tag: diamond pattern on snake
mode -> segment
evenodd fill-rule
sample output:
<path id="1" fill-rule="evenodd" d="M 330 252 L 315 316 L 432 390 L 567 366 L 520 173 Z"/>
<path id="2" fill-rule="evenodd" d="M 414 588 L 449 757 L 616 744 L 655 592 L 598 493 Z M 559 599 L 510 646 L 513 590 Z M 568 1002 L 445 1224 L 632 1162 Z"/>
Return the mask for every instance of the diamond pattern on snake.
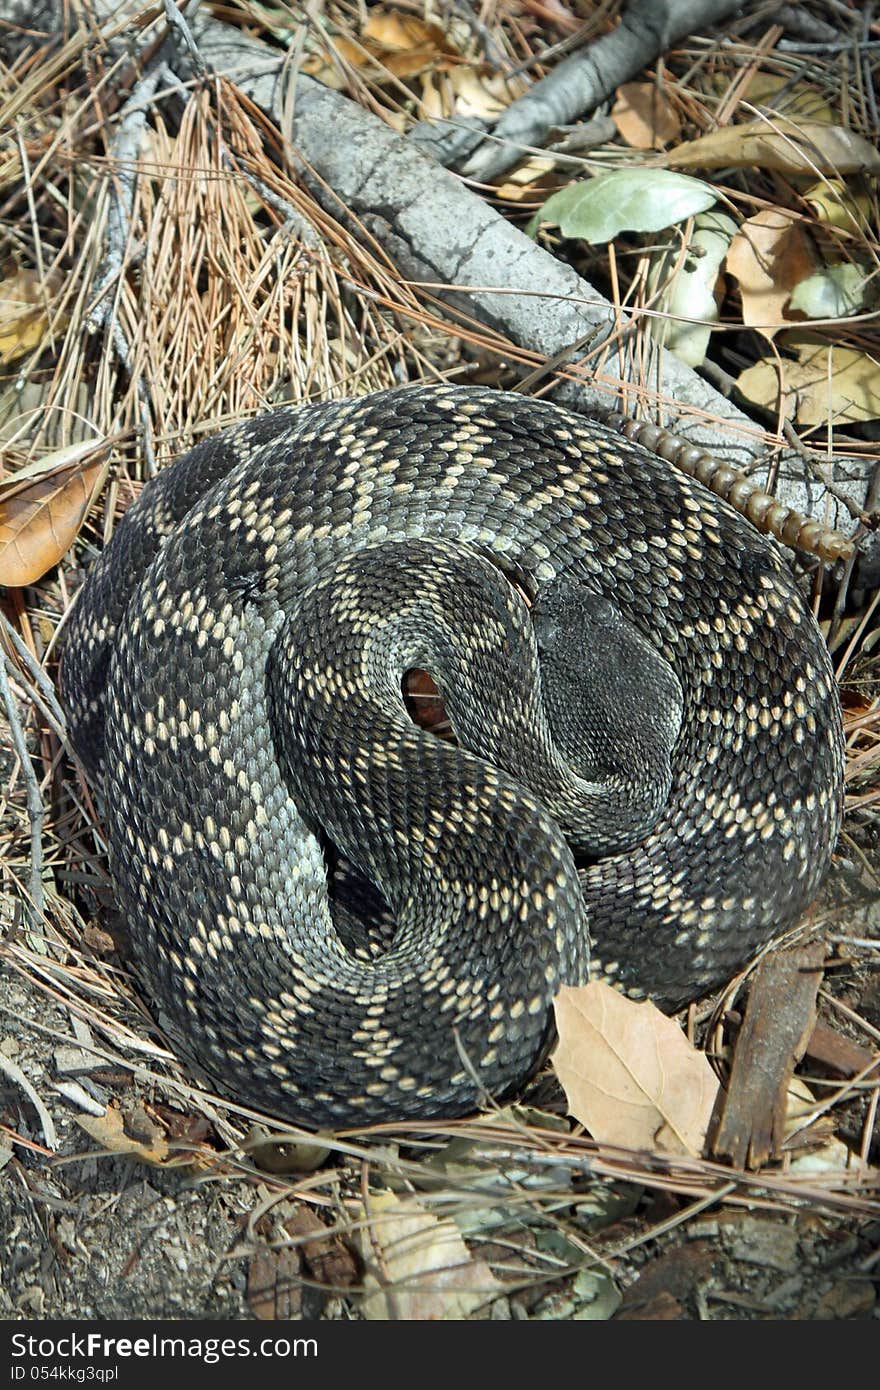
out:
<path id="1" fill-rule="evenodd" d="M 793 923 L 814 895 L 835 843 L 841 817 L 843 746 L 840 708 L 828 652 L 779 548 L 719 498 L 636 443 L 552 404 L 482 388 L 428 386 L 268 413 L 200 443 L 146 486 L 90 574 L 71 616 L 61 678 L 75 746 L 102 798 L 114 885 L 142 988 L 182 1053 L 224 1093 L 309 1127 L 464 1114 L 521 1086 L 546 1052 L 557 989 L 598 976 L 672 1010 L 720 985 L 764 943 Z M 428 670 L 442 694 L 456 738 L 451 744 L 412 723 L 401 688 L 411 668 Z"/>

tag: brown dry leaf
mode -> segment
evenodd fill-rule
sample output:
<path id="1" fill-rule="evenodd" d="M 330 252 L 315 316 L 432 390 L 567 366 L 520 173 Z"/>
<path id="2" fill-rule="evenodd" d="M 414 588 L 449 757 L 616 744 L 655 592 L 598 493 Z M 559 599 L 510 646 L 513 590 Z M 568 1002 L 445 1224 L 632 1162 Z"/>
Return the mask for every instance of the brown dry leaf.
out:
<path id="1" fill-rule="evenodd" d="M 362 29 L 362 38 L 369 49 L 390 71 L 400 78 L 408 77 L 428 66 L 448 66 L 448 58 L 458 58 L 457 52 L 438 25 L 424 21 L 413 15 L 406 15 L 393 11 L 376 10 L 370 13 Z"/>
<path id="2" fill-rule="evenodd" d="M 324 48 L 321 52 L 313 52 L 306 55 L 300 64 L 302 72 L 335 90 L 341 90 L 345 84 L 345 78 L 337 62 Z M 339 60 L 356 69 L 364 66 L 370 60 L 370 54 L 364 48 L 342 35 L 334 36 L 332 47 Z"/>
<path id="3" fill-rule="evenodd" d="M 66 460 L 67 451 L 59 451 L 60 465 L 49 474 L 18 488 L 12 478 L 0 497 L 0 585 L 18 587 L 36 582 L 61 559 L 75 539 L 93 501 L 104 484 L 110 461 L 101 457 L 86 463 L 69 464 Z M 83 446 L 72 446 L 81 455 Z M 92 448 L 104 449 L 103 443 Z"/>
<path id="4" fill-rule="evenodd" d="M 338 1233 L 332 1233 L 309 1208 L 300 1205 L 284 1222 L 284 1230 L 291 1239 L 303 1241 L 298 1248 L 307 1272 L 315 1282 L 328 1290 L 347 1288 L 353 1285 L 359 1279 L 359 1270 L 355 1254 Z"/>
<path id="5" fill-rule="evenodd" d="M 420 113 L 424 119 L 434 120 L 456 116 L 486 119 L 499 115 L 524 88 L 518 80 L 508 80 L 501 76 L 484 76 L 472 67 L 461 64 L 439 78 L 428 72 L 421 78 L 422 87 Z"/>
<path id="6" fill-rule="evenodd" d="M 365 1267 L 363 1317 L 372 1320 L 430 1320 L 465 1319 L 504 1291 L 485 1261 L 473 1260 L 452 1219 L 434 1217 L 414 1199 L 388 1192 L 370 1196 L 368 1208 L 360 1207 L 356 1219 L 369 1223 L 360 1233 L 360 1248 Z"/>
<path id="7" fill-rule="evenodd" d="M 57 293 L 58 281 L 50 279 L 42 280 L 36 271 L 18 267 L 13 260 L 3 266 L 3 277 L 0 281 L 0 364 L 8 364 L 40 346 L 48 327 L 52 295 Z"/>
<path id="8" fill-rule="evenodd" d="M 497 195 L 509 202 L 517 202 L 545 197 L 555 169 L 555 162 L 551 157 L 541 156 L 532 156 L 519 166 L 508 172 L 504 182 L 497 186 Z"/>
<path id="9" fill-rule="evenodd" d="M 880 175 L 880 154 L 868 140 L 841 126 L 830 126 L 820 121 L 802 121 L 795 123 L 775 113 L 770 124 L 766 121 L 728 126 L 693 141 L 685 143 L 668 152 L 667 163 L 679 168 L 756 167 L 783 172 L 790 175 L 837 175 L 853 173 Z"/>
<path id="10" fill-rule="evenodd" d="M 551 1060 L 568 1101 L 570 1113 L 587 1128 L 597 1141 L 628 1148 L 701 1155 L 719 1084 L 706 1057 L 691 1046 L 678 1024 L 647 1002 L 635 1003 L 601 981 L 581 987 L 563 987 L 554 1003 L 559 1040 Z"/>
<path id="11" fill-rule="evenodd" d="M 378 10 L 368 16 L 357 43 L 343 35 L 334 36 L 333 47 L 340 58 L 354 68 L 362 69 L 373 60 L 399 79 L 405 79 L 428 69 L 444 69 L 460 61 L 460 57 L 439 26 L 423 21 L 415 16 Z M 333 59 L 323 53 L 312 53 L 303 61 L 302 71 L 337 89 L 343 85 L 343 79 Z"/>
<path id="12" fill-rule="evenodd" d="M 786 417 L 807 426 L 880 419 L 880 364 L 870 356 L 852 349 L 816 343 L 814 339 L 797 340 L 787 334 L 786 345 L 796 346 L 799 355 L 796 361 L 765 358 L 743 371 L 737 380 L 738 387 L 747 399 L 770 410 L 777 410 L 781 393 Z"/>
<path id="13" fill-rule="evenodd" d="M 662 149 L 680 136 L 682 123 L 665 93 L 653 83 L 627 83 L 618 88 L 617 97 L 611 112 L 611 117 L 622 139 L 630 146 L 639 149 Z"/>
<path id="14" fill-rule="evenodd" d="M 151 1165 L 159 1167 L 167 1165 L 172 1157 L 172 1152 L 160 1128 L 140 1108 L 134 1118 L 140 1137 L 133 1137 L 126 1132 L 125 1117 L 120 1109 L 111 1104 L 102 1116 L 76 1115 L 76 1123 L 109 1152 L 134 1156 Z"/>
<path id="15" fill-rule="evenodd" d="M 805 233 L 794 215 L 776 207 L 763 210 L 745 222 L 732 240 L 726 258 L 727 269 L 739 282 L 742 300 L 743 321 L 746 325 L 759 329 L 770 338 L 783 326 L 783 312 L 793 289 L 816 270 L 818 263 Z"/>

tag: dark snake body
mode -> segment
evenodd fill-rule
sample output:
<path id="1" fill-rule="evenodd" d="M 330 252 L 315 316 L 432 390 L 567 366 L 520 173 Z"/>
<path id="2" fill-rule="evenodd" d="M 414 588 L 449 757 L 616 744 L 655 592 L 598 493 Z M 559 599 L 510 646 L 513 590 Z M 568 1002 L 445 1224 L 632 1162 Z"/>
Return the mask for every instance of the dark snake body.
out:
<path id="1" fill-rule="evenodd" d="M 843 753 L 840 708 L 827 651 L 780 552 L 728 506 L 636 444 L 560 408 L 519 396 L 442 385 L 270 413 L 202 443 L 147 485 L 88 579 L 71 621 L 62 677 L 75 745 L 103 792 L 114 881 L 138 970 L 163 1021 L 214 1082 L 243 1101 L 315 1127 L 464 1112 L 519 1083 L 541 1053 L 557 987 L 586 977 L 588 933 L 593 942 L 592 972 L 674 1008 L 709 991 L 800 915 L 824 872 L 840 826 Z M 509 764 L 445 744 L 407 721 L 395 666 L 374 699 L 358 689 L 372 656 L 337 658 L 338 632 L 357 632 L 404 667 L 420 654 L 420 630 L 446 611 L 443 583 L 456 584 L 458 547 L 484 587 L 497 566 L 533 600 L 559 580 L 608 601 L 683 698 L 667 791 L 635 844 L 575 863 L 556 816 L 516 775 L 516 723 L 532 721 L 536 697 L 517 695 L 517 679 L 479 714 Z M 354 879 L 372 878 L 399 922 L 391 944 L 356 947 L 357 896 L 328 890 L 328 839 L 355 865 Z M 501 681 L 510 643 L 531 641 L 524 605 L 500 597 L 485 618 L 448 617 Z M 393 583 L 383 585 L 382 546 L 388 543 L 404 589 L 405 637 L 396 636 Z M 301 697 L 312 711 L 293 727 L 291 747 L 278 728 Z M 427 653 L 455 644 L 444 628 Z"/>

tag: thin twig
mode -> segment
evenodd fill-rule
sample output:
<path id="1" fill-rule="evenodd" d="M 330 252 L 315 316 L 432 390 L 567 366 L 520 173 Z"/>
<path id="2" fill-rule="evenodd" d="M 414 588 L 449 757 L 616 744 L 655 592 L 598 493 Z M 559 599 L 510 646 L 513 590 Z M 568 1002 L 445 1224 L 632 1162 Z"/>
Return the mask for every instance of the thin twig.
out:
<path id="1" fill-rule="evenodd" d="M 5 660 L 0 662 L 0 688 L 6 709 L 13 745 L 21 766 L 26 789 L 26 803 L 30 826 L 30 865 L 29 888 L 30 901 L 25 908 L 35 921 L 42 915 L 44 905 L 42 832 L 46 816 L 46 811 L 21 724 L 17 704 L 9 682 Z"/>
<path id="2" fill-rule="evenodd" d="M 182 12 L 172 0 L 164 0 L 164 7 L 166 19 L 169 25 L 186 50 L 197 76 L 204 77 L 207 73 L 207 68 L 191 30 Z M 197 8 L 196 4 L 193 9 Z"/>
<path id="3" fill-rule="evenodd" d="M 789 445 L 805 463 L 809 471 L 816 476 L 828 493 L 832 496 L 847 510 L 854 520 L 870 525 L 872 519 L 863 511 L 854 505 L 846 493 L 835 484 L 828 470 L 804 444 L 790 420 L 784 419 L 782 423 L 782 431 Z"/>
<path id="4" fill-rule="evenodd" d="M 63 739 L 66 735 L 66 720 L 64 712 L 56 697 L 54 686 L 27 645 L 2 611 L 0 611 L 0 625 L 4 635 L 13 647 L 42 694 L 46 706 L 51 713 L 53 723 L 56 731 Z"/>
<path id="5" fill-rule="evenodd" d="M 107 217 L 105 255 L 98 278 L 94 303 L 85 325 L 87 333 L 95 333 L 105 326 L 110 316 L 113 301 L 110 292 L 121 276 L 131 237 L 130 217 L 139 170 L 138 160 L 149 108 L 164 71 L 163 65 L 159 64 L 142 77 L 123 106 L 117 130 L 110 149 L 113 173 L 111 181 L 112 194 Z"/>

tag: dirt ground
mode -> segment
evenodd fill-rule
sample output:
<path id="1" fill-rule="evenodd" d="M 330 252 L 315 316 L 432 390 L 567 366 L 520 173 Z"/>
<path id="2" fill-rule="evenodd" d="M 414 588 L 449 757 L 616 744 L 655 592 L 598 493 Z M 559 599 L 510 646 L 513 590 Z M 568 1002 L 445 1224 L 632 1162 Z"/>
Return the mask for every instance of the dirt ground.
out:
<path id="1" fill-rule="evenodd" d="M 40 1151 L 46 1138 L 39 1117 L 17 1086 L 0 1083 L 0 1121 L 35 1147 L 0 1148 L 0 1317 L 7 1320 L 172 1318 L 176 1319 L 331 1318 L 361 1317 L 363 1268 L 355 1239 L 339 1241 L 321 1234 L 347 1190 L 357 1191 L 360 1164 L 338 1166 L 337 1203 L 315 1208 L 292 1195 L 298 1178 L 251 1171 L 239 1177 L 225 1167 L 164 1169 L 134 1158 L 105 1155 L 76 1122 L 85 1113 L 54 1089 L 75 1043 L 68 1014 L 26 980 L 5 977 L 0 1048 L 24 1073 L 47 1108 L 57 1132 L 58 1152 L 51 1157 Z M 618 1183 L 604 1188 L 613 1222 L 589 1241 L 607 1256 L 611 1278 L 592 1285 L 581 1273 L 516 1283 L 482 1315 L 495 1318 L 780 1319 L 869 1319 L 877 1317 L 876 1280 L 880 1265 L 880 1217 L 813 1209 L 772 1210 L 759 1189 L 751 1208 L 711 1203 L 701 1212 L 688 1211 L 689 1202 L 668 1192 Z M 149 1084 L 91 1061 L 89 1087 L 99 1099 L 117 1099 L 128 1117 L 168 1112 Z M 512 1255 L 508 1241 L 479 1235 L 471 1247 L 504 1277 Z M 593 1198 L 569 1210 L 573 1222 L 556 1248 L 561 1252 L 584 1210 L 595 1212 L 596 1184 L 588 1185 Z M 538 1252 L 553 1249 L 540 1225 L 519 1232 Z"/>

